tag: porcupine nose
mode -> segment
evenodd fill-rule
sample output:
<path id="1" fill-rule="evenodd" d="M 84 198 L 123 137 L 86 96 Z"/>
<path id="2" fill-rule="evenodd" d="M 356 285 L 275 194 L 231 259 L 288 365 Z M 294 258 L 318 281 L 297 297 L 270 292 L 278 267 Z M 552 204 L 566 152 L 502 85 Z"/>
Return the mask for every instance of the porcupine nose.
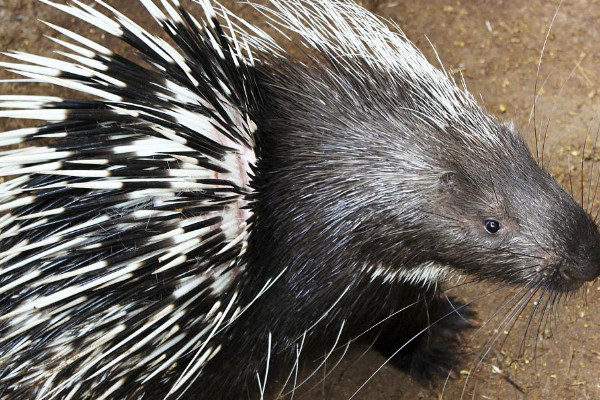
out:
<path id="1" fill-rule="evenodd" d="M 570 284 L 579 286 L 587 281 L 592 281 L 600 275 L 600 251 L 597 244 L 594 249 L 590 249 L 582 245 L 578 247 L 578 253 L 587 255 L 587 257 L 583 257 L 583 259 L 573 263 L 564 265 L 560 267 L 559 271 L 564 280 Z"/>
<path id="2" fill-rule="evenodd" d="M 560 271 L 562 277 L 568 282 L 572 284 L 581 284 L 587 281 L 593 281 L 599 274 L 600 269 L 598 264 L 594 264 L 594 265 L 570 267 L 561 268 Z"/>

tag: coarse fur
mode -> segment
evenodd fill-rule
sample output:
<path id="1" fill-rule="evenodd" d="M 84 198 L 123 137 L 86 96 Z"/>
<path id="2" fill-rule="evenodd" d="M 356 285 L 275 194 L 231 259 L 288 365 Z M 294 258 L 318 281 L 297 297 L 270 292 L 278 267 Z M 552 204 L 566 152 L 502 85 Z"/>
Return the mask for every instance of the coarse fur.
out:
<path id="1" fill-rule="evenodd" d="M 32 82 L 49 83 L 82 92 L 81 100 L 46 96 L 0 95 L 0 117 L 44 120 L 46 125 L 0 133 L 0 245 L 0 398 L 79 399 L 236 399 L 251 393 L 260 397 L 274 372 L 295 375 L 306 350 L 328 351 L 364 333 L 392 363 L 424 381 L 448 374 L 459 358 L 458 335 L 476 323 L 472 309 L 442 295 L 440 288 L 449 277 L 464 275 L 556 294 L 576 289 L 600 273 L 600 237 L 595 222 L 534 160 L 516 129 L 487 115 L 469 94 L 429 63 L 405 37 L 351 1 L 270 1 L 271 8 L 256 7 L 282 34 L 281 43 L 222 8 L 203 0 L 191 14 L 175 0 L 139 0 L 171 38 L 171 42 L 156 37 L 100 0 L 92 7 L 75 0 L 67 6 L 40 0 L 127 42 L 138 53 L 118 54 L 66 29 L 50 25 L 66 39 L 51 39 L 61 47 L 60 60 L 15 52 L 3 66 Z M 303 62 L 286 53 L 294 42 L 305 54 Z"/>

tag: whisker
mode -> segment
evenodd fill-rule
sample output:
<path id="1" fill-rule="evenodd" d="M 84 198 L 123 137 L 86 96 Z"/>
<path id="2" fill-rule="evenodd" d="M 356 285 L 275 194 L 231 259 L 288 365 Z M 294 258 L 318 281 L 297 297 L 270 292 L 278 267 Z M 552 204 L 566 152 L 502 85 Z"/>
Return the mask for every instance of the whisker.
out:
<path id="1" fill-rule="evenodd" d="M 590 172 L 588 182 L 588 189 L 587 187 L 588 194 L 587 205 L 585 209 L 587 213 L 591 215 L 591 212 L 595 202 L 597 190 L 597 184 L 596 186 L 596 190 L 593 191 L 593 196 L 590 200 L 590 196 L 592 195 L 593 180 L 594 172 L 597 166 L 595 158 L 596 158 L 596 153 L 597 145 L 600 134 L 600 125 L 596 132 L 594 143 L 590 157 L 590 165 L 589 170 Z"/>
<path id="2" fill-rule="evenodd" d="M 534 93 L 532 109 L 534 125 L 534 130 L 536 149 L 536 159 L 543 167 L 543 158 L 540 161 L 539 146 L 539 140 L 536 125 L 536 107 L 538 92 L 538 79 L 546 46 L 550 37 L 550 33 L 557 15 L 560 9 L 563 0 L 561 0 L 553 16 L 547 31 L 538 61 L 536 74 L 536 78 L 534 84 Z M 543 157 L 543 151 L 541 156 Z"/>
<path id="3" fill-rule="evenodd" d="M 520 297 L 520 298 L 499 324 L 497 329 L 498 333 L 490 339 L 487 340 L 479 354 L 477 363 L 471 367 L 465 379 L 465 383 L 463 385 L 463 389 L 461 393 L 461 400 L 464 396 L 470 379 L 474 371 L 478 370 L 481 365 L 504 331 L 505 326 L 510 323 L 512 319 L 516 317 L 528 303 L 530 297 L 525 295 Z M 505 302 L 503 306 L 509 304 L 512 298 L 509 301 Z M 519 291 L 514 295 L 516 296 L 522 291 Z"/>

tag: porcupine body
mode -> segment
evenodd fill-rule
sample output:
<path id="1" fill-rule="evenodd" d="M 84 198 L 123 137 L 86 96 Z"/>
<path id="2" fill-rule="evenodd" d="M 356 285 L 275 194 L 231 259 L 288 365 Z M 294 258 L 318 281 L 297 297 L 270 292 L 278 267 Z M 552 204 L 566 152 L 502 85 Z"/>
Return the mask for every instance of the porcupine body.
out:
<path id="1" fill-rule="evenodd" d="M 357 6 L 347 2 L 272 2 L 273 11 L 263 10 L 281 30 L 297 34 L 310 61 L 297 62 L 264 33 L 206 2 L 190 15 L 173 0 L 163 2 L 161 8 L 146 0 L 142 3 L 172 39 L 173 44 L 155 37 L 101 1 L 95 2 L 104 13 L 82 3 L 56 7 L 126 41 L 138 54 L 119 54 L 58 26 L 61 60 L 13 52 L 15 62 L 2 65 L 34 82 L 46 82 L 84 93 L 81 100 L 41 96 L 0 96 L 1 117 L 45 120 L 46 125 L 0 133 L 0 239 L 0 379 L 2 398 L 71 398 L 76 399 L 169 398 L 216 399 L 240 398 L 247 388 L 267 379 L 268 371 L 294 371 L 305 348 L 330 349 L 376 325 L 371 337 L 379 350 L 393 357 L 394 364 L 424 379 L 447 373 L 456 361 L 456 334 L 470 326 L 472 311 L 439 296 L 439 286 L 452 274 L 523 285 L 552 293 L 572 290 L 597 276 L 600 259 L 599 237 L 595 223 L 533 159 L 517 131 L 485 114 L 470 96 L 428 63 L 406 39 Z"/>

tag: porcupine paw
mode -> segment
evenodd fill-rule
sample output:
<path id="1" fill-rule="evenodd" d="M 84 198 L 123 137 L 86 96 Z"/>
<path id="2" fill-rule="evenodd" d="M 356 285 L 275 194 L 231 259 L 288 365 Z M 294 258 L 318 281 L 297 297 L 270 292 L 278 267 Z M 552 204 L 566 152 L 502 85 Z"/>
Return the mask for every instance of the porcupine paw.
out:
<path id="1" fill-rule="evenodd" d="M 429 311 L 428 321 L 423 324 L 422 330 L 429 322 L 434 324 L 412 341 L 402 350 L 390 360 L 392 364 L 408 373 L 421 383 L 428 386 L 437 377 L 445 378 L 449 376 L 453 378 L 459 377 L 454 367 L 459 364 L 463 356 L 461 348 L 463 332 L 468 329 L 473 329 L 480 325 L 475 312 L 471 307 L 455 300 L 440 299 Z M 392 341 L 387 338 L 385 342 L 381 341 L 375 346 L 388 357 L 414 336 L 407 337 L 403 334 L 402 338 Z M 438 322 L 432 323 L 441 318 Z"/>
<path id="2" fill-rule="evenodd" d="M 449 344 L 460 345 L 462 341 L 462 334 L 465 330 L 479 327 L 480 323 L 473 308 L 469 305 L 449 297 L 438 300 L 437 307 L 437 311 L 434 316 L 430 316 L 430 321 L 436 321 L 441 318 L 438 322 L 432 324 L 428 331 L 429 339 L 436 341 L 443 341 Z"/>
<path id="3" fill-rule="evenodd" d="M 406 354 L 401 354 L 391 362 L 412 376 L 412 377 L 425 386 L 431 386 L 436 377 L 440 377 L 444 378 L 448 376 L 455 378 L 458 376 L 454 369 L 459 363 L 463 355 L 455 343 L 449 344 L 442 341 L 428 341 L 425 338 L 420 345 L 412 351 Z"/>

